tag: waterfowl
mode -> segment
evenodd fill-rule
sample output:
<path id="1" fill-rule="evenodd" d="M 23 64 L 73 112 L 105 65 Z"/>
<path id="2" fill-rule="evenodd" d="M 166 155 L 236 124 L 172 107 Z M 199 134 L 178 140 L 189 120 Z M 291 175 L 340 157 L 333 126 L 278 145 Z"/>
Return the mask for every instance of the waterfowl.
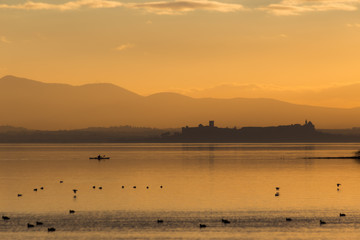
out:
<path id="1" fill-rule="evenodd" d="M 158 223 L 162 223 L 165 222 L 161 219 L 158 219 L 157 222 Z"/>
<path id="2" fill-rule="evenodd" d="M 77 189 L 73 189 L 73 191 L 76 195 L 76 193 L 78 190 Z"/>
<path id="3" fill-rule="evenodd" d="M 27 227 L 29 228 L 33 228 L 35 226 L 33 224 L 27 223 Z"/>
<path id="4" fill-rule="evenodd" d="M 43 225 L 43 222 L 36 221 L 36 225 Z"/>
<path id="5" fill-rule="evenodd" d="M 286 221 L 292 221 L 292 219 L 290 218 L 286 218 Z"/>
<path id="6" fill-rule="evenodd" d="M 279 192 L 276 192 L 275 195 L 275 197 L 278 197 L 280 195 Z"/>
<path id="7" fill-rule="evenodd" d="M 97 186 L 92 186 L 93 189 L 97 188 L 95 187 Z"/>
<path id="8" fill-rule="evenodd" d="M 99 187 L 100 190 L 102 190 L 102 187 Z"/>
<path id="9" fill-rule="evenodd" d="M 137 186 L 133 186 L 134 190 L 136 187 Z"/>
<path id="10" fill-rule="evenodd" d="M 75 194 L 73 197 L 74 199 L 78 197 L 76 196 Z"/>
<path id="11" fill-rule="evenodd" d="M 56 229 L 52 227 L 50 228 L 48 228 L 48 232 L 52 232 L 56 231 Z"/>
<path id="12" fill-rule="evenodd" d="M 6 216 L 2 216 L 2 219 L 5 220 L 10 220 L 10 218 Z"/>
<path id="13" fill-rule="evenodd" d="M 45 188 L 43 187 L 39 188 L 42 190 Z"/>
<path id="14" fill-rule="evenodd" d="M 22 194 L 19 194 L 16 196 L 21 197 L 22 197 Z"/>
<path id="15" fill-rule="evenodd" d="M 75 210 L 69 210 L 70 215 L 71 214 L 74 214 L 75 212 Z"/>
<path id="16" fill-rule="evenodd" d="M 124 186 L 121 187 L 124 188 Z"/>
<path id="17" fill-rule="evenodd" d="M 36 188 L 34 189 L 33 190 L 33 191 L 37 191 L 39 189 Z"/>
<path id="18" fill-rule="evenodd" d="M 276 190 L 280 190 L 280 188 L 278 187 L 276 187 Z"/>
<path id="19" fill-rule="evenodd" d="M 221 223 L 228 224 L 231 222 L 225 219 L 220 220 L 223 222 Z"/>
<path id="20" fill-rule="evenodd" d="M 162 184 L 160 187 L 161 188 L 163 188 Z"/>
<path id="21" fill-rule="evenodd" d="M 201 228 L 203 228 L 208 227 L 204 224 L 200 224 L 199 227 Z"/>
<path id="22" fill-rule="evenodd" d="M 149 189 L 149 186 L 147 186 L 146 189 Z"/>
<path id="23" fill-rule="evenodd" d="M 325 224 L 326 224 L 326 222 L 321 220 L 320 221 L 320 225 Z"/>
<path id="24" fill-rule="evenodd" d="M 62 179 L 61 181 L 60 179 L 60 183 L 63 183 Z"/>
<path id="25" fill-rule="evenodd" d="M 347 215 L 344 213 L 340 213 L 339 216 L 341 217 L 345 217 Z"/>
<path id="26" fill-rule="evenodd" d="M 337 187 L 341 186 L 341 184 L 339 183 L 337 183 Z"/>

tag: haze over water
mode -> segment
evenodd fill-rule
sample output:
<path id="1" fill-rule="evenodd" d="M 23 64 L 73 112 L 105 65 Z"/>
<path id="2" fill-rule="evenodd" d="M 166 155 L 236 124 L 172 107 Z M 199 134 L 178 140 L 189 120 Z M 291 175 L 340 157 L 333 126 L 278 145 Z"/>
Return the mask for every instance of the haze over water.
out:
<path id="1" fill-rule="evenodd" d="M 304 159 L 305 157 L 326 156 L 350 156 L 360 148 L 360 144 L 12 144 L 1 144 L 0 149 L 0 214 L 11 217 L 10 221 L 0 221 L 0 239 L 7 239 L 227 239 L 239 238 L 245 239 L 358 239 L 360 235 L 360 162 L 350 159 Z M 88 158 L 100 154 L 111 156 L 110 160 L 96 161 Z M 29 230 L 25 224 L 41 220 L 45 224 Z M 56 227 L 56 232 L 48 234 L 47 227 Z M 275 197 L 276 187 L 280 187 L 280 197 Z M 226 225 L 221 222 L 222 217 L 232 222 Z M 203 230 L 198 227 L 200 223 L 209 226 Z M 328 224 L 320 226 L 319 219 L 325 220 Z M 78 189 L 76 200 L 72 189 Z M 339 212 L 346 213 L 346 217 L 339 217 Z M 163 219 L 164 223 L 158 224 L 156 219 Z M 285 222 L 286 217 L 292 218 L 292 222 Z M 69 214 L 70 209 L 76 210 L 75 214 Z M 337 192 L 337 182 L 342 184 Z M 37 193 L 32 190 L 38 188 Z M 17 197 L 20 192 L 23 196 Z"/>

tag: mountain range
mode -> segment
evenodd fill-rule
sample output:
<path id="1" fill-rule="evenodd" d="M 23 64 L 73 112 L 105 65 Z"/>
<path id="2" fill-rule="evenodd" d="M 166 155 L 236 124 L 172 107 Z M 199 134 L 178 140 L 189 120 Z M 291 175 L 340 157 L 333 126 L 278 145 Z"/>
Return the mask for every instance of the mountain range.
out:
<path id="1" fill-rule="evenodd" d="M 195 126 L 200 123 L 205 124 L 210 120 L 215 120 L 216 125 L 233 127 L 283 125 L 302 122 L 306 119 L 312 121 L 317 128 L 348 128 L 360 125 L 360 108 L 343 109 L 295 104 L 268 98 L 237 98 L 227 99 L 205 98 L 194 98 L 175 93 L 165 92 L 155 94 L 148 96 L 142 96 L 115 85 L 106 83 L 75 86 L 65 84 L 45 83 L 13 76 L 6 76 L 0 79 L 0 125 L 10 125 L 33 129 L 50 130 L 84 128 L 94 126 L 104 127 L 125 125 L 164 128 L 174 128 L 187 125 Z"/>

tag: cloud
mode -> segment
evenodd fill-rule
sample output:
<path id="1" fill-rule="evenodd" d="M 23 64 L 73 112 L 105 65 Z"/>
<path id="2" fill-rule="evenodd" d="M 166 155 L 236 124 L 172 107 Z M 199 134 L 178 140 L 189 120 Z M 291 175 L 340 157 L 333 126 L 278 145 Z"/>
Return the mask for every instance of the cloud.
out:
<path id="1" fill-rule="evenodd" d="M 177 0 L 173 1 L 169 1 L 149 2 L 132 4 L 132 7 L 137 8 L 145 9 L 146 11 L 151 12 L 158 14 L 175 14 L 193 11 L 198 10 L 202 10 L 222 12 L 232 12 L 237 11 L 244 10 L 243 6 L 239 4 L 233 4 L 220 2 L 216 1 L 200 0 Z"/>
<path id="2" fill-rule="evenodd" d="M 311 12 L 321 12 L 338 10 L 341 11 L 355 11 L 358 9 L 357 6 L 360 2 L 360 0 L 282 0 L 281 2 L 273 4 L 269 4 L 268 6 L 260 8 L 259 9 L 279 16 L 300 15 L 304 13 Z"/>
<path id="3" fill-rule="evenodd" d="M 5 43 L 11 43 L 10 39 L 9 41 L 5 36 L 0 36 L 0 42 Z"/>
<path id="4" fill-rule="evenodd" d="M 123 44 L 119 46 L 115 49 L 118 51 L 122 51 L 127 49 L 132 48 L 136 45 L 133 44 Z"/>
<path id="5" fill-rule="evenodd" d="M 63 11 L 70 10 L 74 10 L 82 8 L 111 8 L 120 7 L 124 5 L 123 3 L 115 1 L 107 0 L 79 0 L 75 1 L 72 1 L 61 4 L 55 4 L 38 2 L 28 1 L 26 3 L 20 4 L 12 4 L 14 5 L 6 4 L 0 4 L 0 9 L 8 9 L 31 10 L 58 10 Z"/>
<path id="6" fill-rule="evenodd" d="M 352 24 L 347 24 L 346 26 L 350 28 L 360 28 L 360 24 L 356 23 Z"/>
<path id="7" fill-rule="evenodd" d="M 20 4 L 0 4 L 0 9 L 36 10 L 57 10 L 62 11 L 75 10 L 83 8 L 90 8 L 94 9 L 105 8 L 112 8 L 123 7 L 133 9 L 142 9 L 157 14 L 178 14 L 191 11 L 200 10 L 223 12 L 230 12 L 242 10 L 245 8 L 239 4 L 233 4 L 207 0 L 184 0 L 162 1 L 155 2 L 133 3 L 124 3 L 113 0 L 76 0 L 58 4 L 30 1 Z"/>

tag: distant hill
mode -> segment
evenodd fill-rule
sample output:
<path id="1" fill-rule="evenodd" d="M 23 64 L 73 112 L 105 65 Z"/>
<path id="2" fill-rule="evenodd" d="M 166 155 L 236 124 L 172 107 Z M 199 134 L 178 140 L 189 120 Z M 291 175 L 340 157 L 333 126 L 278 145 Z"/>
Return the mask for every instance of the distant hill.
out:
<path id="1" fill-rule="evenodd" d="M 310 120 L 319 128 L 349 128 L 360 124 L 360 109 L 348 109 L 317 107 L 293 104 L 271 99 L 257 99 L 245 98 L 223 99 L 204 98 L 198 99 L 172 93 L 159 93 L 145 97 L 111 84 L 89 84 L 81 86 L 74 86 L 63 84 L 44 83 L 13 76 L 6 76 L 0 79 L 0 125 L 6 125 L 19 126 L 32 129 L 46 129 L 50 130 L 63 129 L 76 129 L 94 126 L 103 127 L 125 125 L 164 128 L 174 128 L 189 125 L 195 126 L 201 123 L 206 123 L 210 120 L 216 120 L 216 125 L 233 127 L 252 126 L 264 126 L 288 124 L 302 122 L 306 119 Z"/>

